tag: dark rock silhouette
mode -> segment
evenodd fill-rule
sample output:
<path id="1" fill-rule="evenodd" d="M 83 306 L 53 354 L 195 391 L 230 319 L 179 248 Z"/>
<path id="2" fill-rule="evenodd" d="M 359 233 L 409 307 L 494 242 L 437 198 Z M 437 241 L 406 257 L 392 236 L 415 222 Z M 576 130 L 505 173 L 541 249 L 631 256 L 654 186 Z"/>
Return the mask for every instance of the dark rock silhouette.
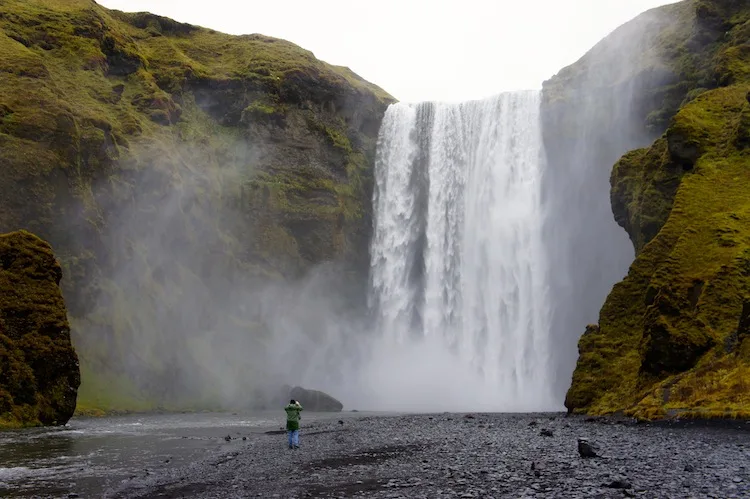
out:
<path id="1" fill-rule="evenodd" d="M 332 396 L 322 391 L 307 389 L 297 386 L 289 391 L 289 398 L 292 398 L 300 402 L 306 411 L 319 412 L 340 412 L 343 408 L 343 404 Z"/>

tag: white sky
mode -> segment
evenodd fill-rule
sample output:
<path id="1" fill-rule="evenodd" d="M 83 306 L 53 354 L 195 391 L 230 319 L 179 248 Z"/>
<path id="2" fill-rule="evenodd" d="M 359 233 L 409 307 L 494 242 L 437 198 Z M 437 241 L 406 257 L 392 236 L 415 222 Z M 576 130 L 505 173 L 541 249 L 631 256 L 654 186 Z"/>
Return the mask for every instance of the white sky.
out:
<path id="1" fill-rule="evenodd" d="M 97 0 L 105 7 L 128 11 L 145 11 L 232 34 L 260 33 L 294 42 L 328 63 L 347 66 L 364 78 L 382 87 L 399 100 L 410 102 L 428 100 L 457 101 L 484 97 L 506 90 L 541 88 L 541 83 L 565 66 L 574 62 L 598 41 L 619 26 L 647 9 L 675 1 L 665 0 L 371 0 L 367 2 L 349 0 Z"/>

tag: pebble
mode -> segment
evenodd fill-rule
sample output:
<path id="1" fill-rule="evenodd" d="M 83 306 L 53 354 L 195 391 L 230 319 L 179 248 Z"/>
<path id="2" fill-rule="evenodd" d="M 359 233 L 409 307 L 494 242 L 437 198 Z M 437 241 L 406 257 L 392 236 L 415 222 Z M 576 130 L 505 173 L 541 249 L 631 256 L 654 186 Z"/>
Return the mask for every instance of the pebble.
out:
<path id="1" fill-rule="evenodd" d="M 251 444 L 227 459 L 227 450 L 216 450 L 201 461 L 181 467 L 161 469 L 160 474 L 137 478 L 105 492 L 104 496 L 115 498 L 169 496 L 174 489 L 196 498 L 236 497 L 236 485 L 256 497 L 371 497 L 376 498 L 487 497 L 570 498 L 661 497 L 668 499 L 689 496 L 707 497 L 740 496 L 747 491 L 745 469 L 737 467 L 746 461 L 746 450 L 750 445 L 750 432 L 747 428 L 675 427 L 629 423 L 614 424 L 605 418 L 588 421 L 578 416 L 546 415 L 459 414 L 448 417 L 444 414 L 350 418 L 343 427 L 335 420 L 300 429 L 304 447 L 295 453 L 286 449 L 286 436 L 255 434 L 247 437 Z M 586 459 L 579 455 L 579 440 L 605 451 L 600 459 Z M 551 436 L 542 436 L 540 430 L 530 431 L 542 417 Z M 463 423 L 472 419 L 487 423 L 487 427 Z"/>

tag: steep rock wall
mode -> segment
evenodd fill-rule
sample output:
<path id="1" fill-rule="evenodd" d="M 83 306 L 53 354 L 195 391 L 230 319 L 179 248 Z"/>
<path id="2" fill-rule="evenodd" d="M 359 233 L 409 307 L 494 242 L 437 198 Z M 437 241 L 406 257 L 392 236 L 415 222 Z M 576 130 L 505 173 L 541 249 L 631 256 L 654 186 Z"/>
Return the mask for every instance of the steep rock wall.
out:
<path id="1" fill-rule="evenodd" d="M 81 396 L 83 407 L 133 409 L 180 404 L 217 405 L 224 401 L 211 395 L 225 373 L 213 373 L 211 365 L 238 365 L 233 377 L 252 393 L 253 378 L 263 371 L 261 352 L 271 333 L 257 313 L 257 301 L 244 294 L 264 282 L 297 280 L 319 263 L 330 262 L 343 266 L 338 290 L 357 307 L 367 269 L 372 165 L 379 122 L 391 97 L 345 68 L 328 65 L 291 43 L 259 35 L 231 36 L 144 13 L 130 14 L 104 9 L 91 0 L 4 0 L 0 20 L 0 232 L 25 228 L 50 241 L 58 253 L 67 277 L 62 283 L 84 372 Z"/>
<path id="2" fill-rule="evenodd" d="M 745 382 L 749 363 L 745 336 L 748 296 L 748 242 L 744 219 L 750 194 L 745 187 L 750 163 L 747 148 L 750 78 L 750 9 L 745 2 L 720 0 L 685 2 L 670 7 L 684 13 L 678 31 L 690 34 L 686 39 L 673 34 L 660 41 L 668 46 L 692 49 L 693 56 L 669 59 L 664 53 L 661 60 L 683 69 L 673 87 L 687 90 L 678 110 L 663 108 L 658 114 L 669 118 L 667 131 L 649 147 L 631 151 L 617 162 L 611 173 L 611 202 L 616 221 L 628 232 L 637 256 L 624 280 L 614 286 L 600 313 L 598 324 L 589 326 L 579 342 L 579 359 L 565 403 L 570 411 L 600 414 L 622 412 L 646 419 L 673 415 L 722 416 L 748 415 L 749 394 Z"/>
<path id="3" fill-rule="evenodd" d="M 550 298 L 552 305 L 552 328 L 559 350 L 556 367 L 558 383 L 556 389 L 562 400 L 575 364 L 577 339 L 587 323 L 595 322 L 605 298 L 613 285 L 625 275 L 634 255 L 626 235 L 613 219 L 608 192 L 611 166 L 628 150 L 647 145 L 667 128 L 662 116 L 678 106 L 691 86 L 678 84 L 680 71 L 668 54 L 672 43 L 686 44 L 692 30 L 684 24 L 690 6 L 679 4 L 647 12 L 616 30 L 571 66 L 565 68 L 543 85 L 542 119 L 547 164 L 542 186 L 546 225 L 543 236 L 550 267 Z"/>

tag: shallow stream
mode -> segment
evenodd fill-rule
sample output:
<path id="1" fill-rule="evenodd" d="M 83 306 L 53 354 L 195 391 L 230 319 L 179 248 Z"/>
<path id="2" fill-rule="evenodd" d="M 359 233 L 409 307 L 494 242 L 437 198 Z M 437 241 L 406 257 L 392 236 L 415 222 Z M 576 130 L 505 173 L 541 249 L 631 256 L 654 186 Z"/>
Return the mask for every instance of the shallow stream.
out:
<path id="1" fill-rule="evenodd" d="M 0 497 L 100 497 L 104 491 L 135 475 L 158 474 L 171 467 L 178 467 L 204 457 L 209 453 L 225 452 L 242 441 L 242 437 L 277 429 L 284 423 L 285 414 L 281 411 L 258 413 L 218 413 L 142 415 L 100 418 L 74 418 L 64 427 L 32 429 L 0 432 Z M 326 419 L 356 417 L 362 413 L 304 414 L 304 422 Z"/>

